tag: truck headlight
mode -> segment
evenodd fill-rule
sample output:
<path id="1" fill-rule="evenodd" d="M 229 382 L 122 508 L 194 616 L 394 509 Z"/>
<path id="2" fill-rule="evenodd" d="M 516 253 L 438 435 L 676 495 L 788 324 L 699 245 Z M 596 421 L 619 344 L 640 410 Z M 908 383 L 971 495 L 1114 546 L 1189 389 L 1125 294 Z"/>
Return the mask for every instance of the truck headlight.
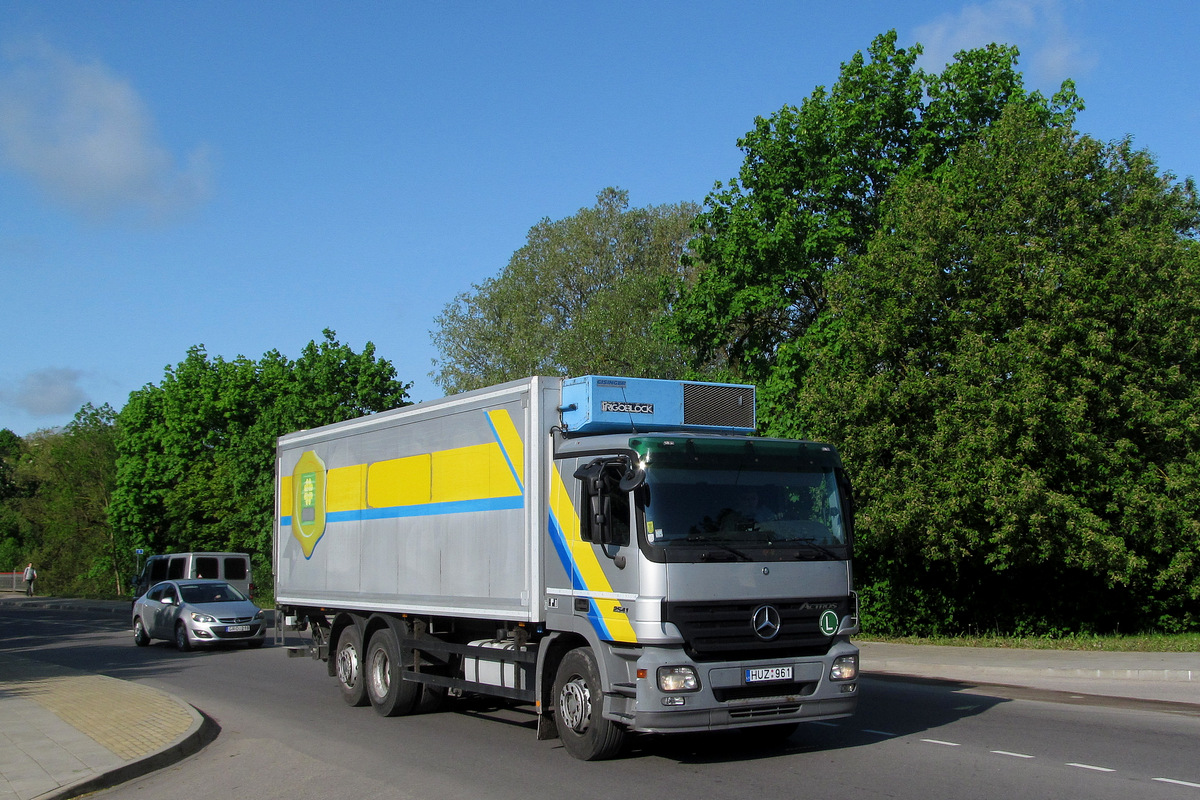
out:
<path id="1" fill-rule="evenodd" d="M 663 692 L 691 692 L 699 690 L 699 682 L 694 668 L 690 666 L 672 666 L 668 667 L 658 667 L 657 672 L 658 687 Z"/>
<path id="2" fill-rule="evenodd" d="M 833 662 L 829 676 L 831 680 L 838 681 L 846 681 L 855 679 L 858 675 L 858 655 L 847 655 L 838 657 Z"/>

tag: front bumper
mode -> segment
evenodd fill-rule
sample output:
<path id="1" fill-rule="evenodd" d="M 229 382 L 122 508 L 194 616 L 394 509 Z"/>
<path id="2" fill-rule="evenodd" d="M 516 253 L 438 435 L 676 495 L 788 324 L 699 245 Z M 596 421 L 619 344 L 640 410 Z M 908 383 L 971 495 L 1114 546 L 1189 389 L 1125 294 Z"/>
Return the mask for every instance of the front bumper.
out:
<path id="1" fill-rule="evenodd" d="M 835 643 L 826 656 L 803 658 L 778 658 L 735 662 L 695 663 L 675 648 L 646 648 L 637 661 L 637 669 L 647 677 L 637 680 L 632 713 L 614 715 L 636 732 L 675 732 L 704 731 L 846 717 L 854 713 L 858 700 L 858 678 L 844 681 L 830 680 L 829 675 L 834 659 L 857 654 L 858 648 L 845 639 Z M 658 667 L 688 665 L 695 669 L 700 683 L 698 691 L 667 693 L 659 689 L 656 677 Z M 791 666 L 793 679 L 786 682 L 747 683 L 745 677 L 747 669 Z"/>
<path id="2" fill-rule="evenodd" d="M 202 623 L 192 622 L 188 627 L 189 637 L 194 645 L 214 644 L 218 642 L 236 642 L 256 639 L 261 640 L 265 638 L 265 625 L 261 621 L 248 624 L 249 631 L 229 630 L 239 625 L 231 625 L 223 622 L 213 623 Z"/>

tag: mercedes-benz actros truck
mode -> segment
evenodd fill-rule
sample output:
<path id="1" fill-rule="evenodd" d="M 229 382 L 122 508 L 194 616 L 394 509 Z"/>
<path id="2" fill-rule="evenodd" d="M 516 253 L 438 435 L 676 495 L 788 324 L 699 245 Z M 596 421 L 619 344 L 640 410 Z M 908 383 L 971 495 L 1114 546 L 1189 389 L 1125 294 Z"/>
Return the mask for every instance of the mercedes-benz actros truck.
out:
<path id="1" fill-rule="evenodd" d="M 858 614 L 851 564 L 854 507 L 850 481 L 832 444 L 757 437 L 753 386 L 585 375 L 574 379 L 535 377 L 284 436 L 278 440 L 274 562 L 276 603 L 283 629 L 308 633 L 290 652 L 323 660 L 347 703 L 391 716 L 431 709 L 448 695 L 484 694 L 535 707 L 539 739 L 559 738 L 569 755 L 586 760 L 612 757 L 630 732 L 673 733 L 754 727 L 763 737 L 787 737 L 802 722 L 850 716 L 857 704 Z"/>

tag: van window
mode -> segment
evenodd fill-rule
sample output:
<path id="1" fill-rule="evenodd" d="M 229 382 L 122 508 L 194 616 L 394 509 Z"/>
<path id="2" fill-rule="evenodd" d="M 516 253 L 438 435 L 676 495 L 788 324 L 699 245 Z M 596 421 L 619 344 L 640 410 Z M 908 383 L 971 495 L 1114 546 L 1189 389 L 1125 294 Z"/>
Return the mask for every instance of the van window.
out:
<path id="1" fill-rule="evenodd" d="M 181 579 L 186 577 L 185 572 L 187 558 L 171 558 L 169 564 L 167 579 Z"/>
<path id="2" fill-rule="evenodd" d="M 216 557 L 197 557 L 195 560 L 195 570 L 197 578 L 212 579 L 220 578 L 219 569 L 219 559 Z"/>
<path id="3" fill-rule="evenodd" d="M 151 559 L 150 566 L 149 583 L 155 583 L 166 579 L 167 575 L 167 568 L 168 564 L 166 559 Z"/>
<path id="4" fill-rule="evenodd" d="M 225 558 L 225 574 L 224 576 L 226 580 L 245 580 L 247 576 L 247 560 L 239 557 Z"/>

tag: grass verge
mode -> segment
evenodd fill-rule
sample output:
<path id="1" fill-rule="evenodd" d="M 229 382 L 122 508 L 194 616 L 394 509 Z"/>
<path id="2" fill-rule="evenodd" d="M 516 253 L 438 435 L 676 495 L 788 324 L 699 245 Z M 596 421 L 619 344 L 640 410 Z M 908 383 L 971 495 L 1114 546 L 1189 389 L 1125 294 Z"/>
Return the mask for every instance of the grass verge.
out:
<path id="1" fill-rule="evenodd" d="M 874 636 L 867 632 L 856 638 L 872 641 L 927 645 L 1089 651 L 1136 652 L 1200 652 L 1200 634 L 1161 634 L 1109 635 L 1073 634 L 1051 637 L 1034 637 L 987 635 L 944 636 L 926 637 L 902 637 Z"/>

